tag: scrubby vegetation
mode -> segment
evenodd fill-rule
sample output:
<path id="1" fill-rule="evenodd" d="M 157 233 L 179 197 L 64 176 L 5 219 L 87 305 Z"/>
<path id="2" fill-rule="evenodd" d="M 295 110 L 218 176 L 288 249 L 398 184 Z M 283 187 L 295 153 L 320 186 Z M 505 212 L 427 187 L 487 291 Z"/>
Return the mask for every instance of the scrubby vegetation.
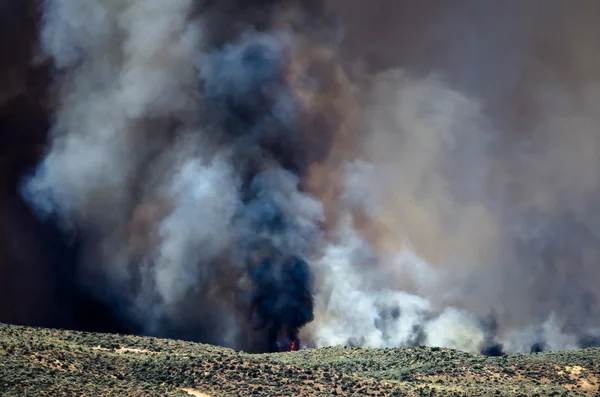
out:
<path id="1" fill-rule="evenodd" d="M 5 396 L 202 396 L 487 396 L 599 396 L 600 350 L 594 349 L 487 358 L 446 349 L 433 348 L 367 349 L 337 347 L 276 354 L 254 355 L 202 344 L 145 337 L 97 334 L 0 325 L 0 389 Z"/>

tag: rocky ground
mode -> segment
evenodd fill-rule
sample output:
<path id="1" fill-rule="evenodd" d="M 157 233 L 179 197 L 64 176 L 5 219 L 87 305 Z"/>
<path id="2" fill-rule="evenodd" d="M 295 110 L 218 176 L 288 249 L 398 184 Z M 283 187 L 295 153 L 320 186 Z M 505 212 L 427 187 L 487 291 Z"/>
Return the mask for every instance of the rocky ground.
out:
<path id="1" fill-rule="evenodd" d="M 252 355 L 213 346 L 187 342 L 144 337 L 98 334 L 0 325 L 0 390 L 4 396 L 210 396 L 489 396 L 599 396 L 600 374 L 600 349 L 544 353 L 487 358 L 446 349 L 432 348 L 366 349 L 337 347 L 276 354 Z"/>

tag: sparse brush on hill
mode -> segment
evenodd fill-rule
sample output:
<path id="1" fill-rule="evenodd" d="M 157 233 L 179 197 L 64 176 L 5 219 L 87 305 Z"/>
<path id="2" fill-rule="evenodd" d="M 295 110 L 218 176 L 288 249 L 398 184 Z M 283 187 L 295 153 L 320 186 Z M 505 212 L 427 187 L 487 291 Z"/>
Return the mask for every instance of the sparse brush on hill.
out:
<path id="1" fill-rule="evenodd" d="M 182 396 L 190 395 L 216 397 L 235 396 L 536 396 L 598 396 L 600 380 L 600 350 L 594 349 L 496 357 L 484 357 L 446 349 L 421 347 L 393 349 L 368 349 L 341 347 L 302 350 L 297 352 L 254 355 L 209 345 L 155 338 L 75 332 L 0 325 L 0 388 L 3 396 Z"/>

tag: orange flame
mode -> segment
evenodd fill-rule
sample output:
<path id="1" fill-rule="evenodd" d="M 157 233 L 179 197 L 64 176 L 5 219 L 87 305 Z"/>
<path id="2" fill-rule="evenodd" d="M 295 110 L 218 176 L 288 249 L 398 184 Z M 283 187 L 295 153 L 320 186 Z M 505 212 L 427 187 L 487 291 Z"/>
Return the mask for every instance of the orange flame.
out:
<path id="1" fill-rule="evenodd" d="M 293 351 L 294 351 L 296 345 L 296 341 L 294 339 L 291 343 L 290 348 L 290 352 Z"/>

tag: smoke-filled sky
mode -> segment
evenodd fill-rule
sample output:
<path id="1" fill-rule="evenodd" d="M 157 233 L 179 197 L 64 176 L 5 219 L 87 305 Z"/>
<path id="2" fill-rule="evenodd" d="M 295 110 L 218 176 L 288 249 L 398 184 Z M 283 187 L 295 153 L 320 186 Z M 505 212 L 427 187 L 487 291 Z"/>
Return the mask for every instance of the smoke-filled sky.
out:
<path id="1" fill-rule="evenodd" d="M 0 72 L 0 171 L 2 175 L 0 251 L 0 321 L 186 338 L 251 351 L 283 350 L 299 337 L 303 346 L 347 345 L 386 347 L 426 344 L 489 354 L 591 346 L 600 341 L 600 222 L 598 200 L 600 196 L 600 65 L 599 4 L 592 0 L 414 2 L 406 0 L 344 1 L 45 0 L 37 14 L 32 4 L 17 7 L 1 0 L 0 19 L 24 23 L 0 24 L 1 34 L 21 39 L 0 42 Z"/>

